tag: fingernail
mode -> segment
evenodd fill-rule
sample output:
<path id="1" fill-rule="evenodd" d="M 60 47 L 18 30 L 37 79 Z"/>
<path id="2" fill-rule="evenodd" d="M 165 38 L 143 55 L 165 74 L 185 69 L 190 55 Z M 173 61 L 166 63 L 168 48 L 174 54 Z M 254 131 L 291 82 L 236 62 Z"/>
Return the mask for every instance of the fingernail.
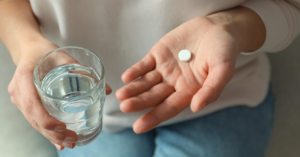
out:
<path id="1" fill-rule="evenodd" d="M 111 87 L 107 85 L 105 86 L 106 88 L 106 90 L 111 91 L 112 91 Z"/>
<path id="2" fill-rule="evenodd" d="M 106 94 L 110 94 L 112 91 L 112 89 L 108 86 L 106 86 Z"/>
<path id="3" fill-rule="evenodd" d="M 67 129 L 63 126 L 56 126 L 54 130 L 58 132 L 63 132 Z"/>
<path id="4" fill-rule="evenodd" d="M 74 137 L 66 137 L 64 140 L 64 142 L 71 143 L 75 143 L 76 142 Z"/>
<path id="5" fill-rule="evenodd" d="M 72 149 L 76 146 L 75 145 L 74 143 L 70 143 L 64 142 L 61 144 L 65 147 L 67 147 Z M 74 145 L 74 146 L 73 147 L 73 145 Z"/>
<path id="6" fill-rule="evenodd" d="M 55 143 L 56 144 L 54 144 L 56 148 L 60 151 L 62 150 L 62 146 L 59 145 Z"/>

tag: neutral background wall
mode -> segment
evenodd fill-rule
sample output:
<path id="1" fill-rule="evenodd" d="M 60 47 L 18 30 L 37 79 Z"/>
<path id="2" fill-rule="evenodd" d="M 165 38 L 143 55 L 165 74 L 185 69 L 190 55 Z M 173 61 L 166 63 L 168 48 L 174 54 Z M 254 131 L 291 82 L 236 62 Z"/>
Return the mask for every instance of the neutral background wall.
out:
<path id="1" fill-rule="evenodd" d="M 275 110 L 274 129 L 268 150 L 267 157 L 300 157 L 300 75 L 300 36 L 286 49 L 279 53 L 269 54 L 272 66 L 272 90 L 277 96 Z M 6 90 L 15 70 L 15 67 L 8 52 L 2 43 L 0 43 L 0 116 L 1 114 L 0 122 L 1 126 L 0 131 L 0 157 L 56 157 L 55 148 L 41 134 L 34 130 L 31 126 L 25 119 L 21 113 L 10 101 L 10 96 Z"/>

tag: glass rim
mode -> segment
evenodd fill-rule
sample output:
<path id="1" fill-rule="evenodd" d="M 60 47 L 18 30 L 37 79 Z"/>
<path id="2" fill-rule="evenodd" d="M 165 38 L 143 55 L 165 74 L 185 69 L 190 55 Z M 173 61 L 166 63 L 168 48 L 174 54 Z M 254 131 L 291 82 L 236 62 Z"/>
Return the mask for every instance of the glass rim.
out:
<path id="1" fill-rule="evenodd" d="M 60 47 L 49 52 L 41 58 L 35 66 L 33 74 L 33 80 L 36 87 L 39 92 L 40 92 L 48 98 L 55 99 L 55 100 L 59 100 L 63 101 L 70 100 L 74 99 L 75 100 L 83 98 L 89 95 L 97 89 L 98 89 L 104 78 L 105 72 L 104 67 L 100 58 L 93 52 L 85 48 L 77 46 L 63 46 L 65 47 Z M 64 49 L 66 49 L 67 48 L 72 48 L 81 49 L 89 52 L 93 55 L 99 60 L 101 67 L 102 72 L 100 78 L 100 79 L 97 83 L 92 89 L 85 93 L 81 95 L 71 98 L 58 98 L 50 95 L 44 92 L 37 83 L 36 77 L 35 77 L 37 72 L 37 68 L 44 59 L 53 52 Z"/>

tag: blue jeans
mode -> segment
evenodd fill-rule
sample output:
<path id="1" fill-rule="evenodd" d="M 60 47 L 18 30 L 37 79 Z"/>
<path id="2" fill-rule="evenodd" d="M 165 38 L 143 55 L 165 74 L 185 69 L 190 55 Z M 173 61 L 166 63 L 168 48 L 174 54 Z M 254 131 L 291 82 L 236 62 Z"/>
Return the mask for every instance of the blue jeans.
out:
<path id="1" fill-rule="evenodd" d="M 117 133 L 110 133 L 102 131 L 97 139 L 89 145 L 80 147 L 75 147 L 73 150 L 66 148 L 62 151 L 58 151 L 59 157 L 153 157 L 239 157 L 264 157 L 272 129 L 273 111 L 274 97 L 270 91 L 262 104 L 255 108 L 251 108 L 242 106 L 228 108 L 211 114 L 206 116 L 166 126 L 156 128 L 144 134 L 135 134 L 131 128 Z"/>

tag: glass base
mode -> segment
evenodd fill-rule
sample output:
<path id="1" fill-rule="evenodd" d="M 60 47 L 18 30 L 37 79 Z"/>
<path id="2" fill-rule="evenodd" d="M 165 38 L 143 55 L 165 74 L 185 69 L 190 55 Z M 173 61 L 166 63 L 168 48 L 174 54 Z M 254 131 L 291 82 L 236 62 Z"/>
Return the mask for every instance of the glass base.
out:
<path id="1" fill-rule="evenodd" d="M 100 125 L 91 131 L 87 133 L 79 134 L 78 135 L 78 139 L 76 143 L 76 146 L 83 146 L 88 144 L 95 140 L 99 135 L 102 129 L 102 124 Z"/>

